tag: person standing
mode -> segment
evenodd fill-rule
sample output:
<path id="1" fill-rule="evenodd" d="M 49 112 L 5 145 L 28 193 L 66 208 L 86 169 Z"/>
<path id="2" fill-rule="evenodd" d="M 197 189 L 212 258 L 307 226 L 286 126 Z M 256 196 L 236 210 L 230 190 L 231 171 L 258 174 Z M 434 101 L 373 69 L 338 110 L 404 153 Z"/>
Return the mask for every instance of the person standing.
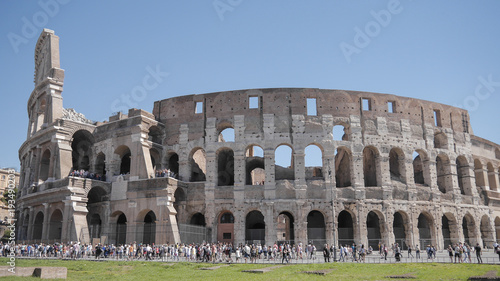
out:
<path id="1" fill-rule="evenodd" d="M 478 263 L 483 263 L 481 255 L 481 250 L 482 250 L 478 242 L 475 247 L 476 256 Z"/>
<path id="2" fill-rule="evenodd" d="M 408 259 L 411 255 L 412 259 L 414 257 L 412 253 L 412 249 L 410 244 L 408 247 Z"/>
<path id="3" fill-rule="evenodd" d="M 324 247 L 323 252 L 325 263 L 328 262 L 330 262 L 330 251 L 327 243 L 326 245 L 325 243 Z"/>

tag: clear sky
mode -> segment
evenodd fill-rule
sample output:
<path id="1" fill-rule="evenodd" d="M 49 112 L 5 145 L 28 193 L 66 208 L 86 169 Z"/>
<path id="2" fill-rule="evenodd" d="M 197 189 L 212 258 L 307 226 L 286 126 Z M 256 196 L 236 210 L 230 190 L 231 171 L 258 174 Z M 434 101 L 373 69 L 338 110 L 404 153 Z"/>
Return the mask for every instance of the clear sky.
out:
<path id="1" fill-rule="evenodd" d="M 496 121 L 500 120 L 500 0 L 469 1 L 392 1 L 289 1 L 240 0 L 176 1 L 99 1 L 53 0 L 27 1 L 0 0 L 0 91 L 2 108 L 0 115 L 2 134 L 0 141 L 0 167 L 19 167 L 18 150 L 26 138 L 28 122 L 27 101 L 33 89 L 34 49 L 38 37 L 43 28 L 53 29 L 60 38 L 61 66 L 65 71 L 63 102 L 65 108 L 73 108 L 93 121 L 104 121 L 114 112 L 134 107 L 152 111 L 154 101 L 181 95 L 240 89 L 280 87 L 304 87 L 369 91 L 418 98 L 469 109 L 474 134 L 500 144 L 500 131 Z M 135 92 L 150 72 L 160 73 L 155 84 L 144 93 Z"/>

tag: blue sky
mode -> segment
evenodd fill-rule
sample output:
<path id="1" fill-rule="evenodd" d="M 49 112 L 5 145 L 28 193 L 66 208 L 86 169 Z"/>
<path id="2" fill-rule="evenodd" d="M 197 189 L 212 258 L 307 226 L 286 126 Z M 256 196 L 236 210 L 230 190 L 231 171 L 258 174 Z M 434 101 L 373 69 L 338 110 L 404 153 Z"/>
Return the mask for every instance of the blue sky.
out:
<path id="1" fill-rule="evenodd" d="M 276 87 L 305 87 L 370 91 L 411 97 L 469 108 L 474 134 L 500 144 L 500 131 L 495 121 L 500 118 L 500 54 L 500 1 L 409 1 L 278 1 L 236 0 L 182 1 L 97 1 L 56 0 L 24 1 L 5 0 L 0 2 L 0 76 L 2 104 L 0 115 L 3 136 L 0 140 L 0 167 L 19 167 L 18 149 L 26 138 L 28 118 L 25 105 L 33 89 L 34 47 L 43 27 L 51 29 L 60 37 L 61 65 L 66 74 L 63 96 L 64 107 L 73 108 L 95 121 L 106 120 L 113 112 L 131 106 L 151 111 L 154 101 L 181 95 L 240 89 Z M 162 73 L 154 87 L 133 100 L 126 99 L 152 70 Z"/>

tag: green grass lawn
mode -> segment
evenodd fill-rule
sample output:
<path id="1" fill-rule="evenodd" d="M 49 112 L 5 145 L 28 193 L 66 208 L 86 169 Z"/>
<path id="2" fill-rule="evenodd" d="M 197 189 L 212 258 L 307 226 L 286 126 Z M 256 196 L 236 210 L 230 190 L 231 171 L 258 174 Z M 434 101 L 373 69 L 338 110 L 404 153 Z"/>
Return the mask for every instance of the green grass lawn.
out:
<path id="1" fill-rule="evenodd" d="M 489 271 L 496 270 L 500 273 L 500 267 L 496 265 L 458 264 L 420 263 L 376 264 L 340 263 L 318 264 L 287 265 L 264 274 L 248 273 L 242 272 L 242 270 L 255 269 L 273 266 L 265 264 L 241 264 L 226 266 L 212 271 L 199 269 L 203 267 L 209 267 L 218 265 L 211 264 L 189 263 L 169 263 L 134 261 L 130 262 L 112 261 L 104 261 L 100 262 L 86 261 L 38 260 L 32 260 L 16 259 L 16 266 L 22 267 L 35 266 L 55 266 L 68 268 L 68 280 L 138 280 L 142 281 L 151 280 L 256 280 L 301 280 L 305 279 L 312 280 L 397 280 L 385 277 L 391 275 L 412 274 L 418 278 L 409 280 L 466 280 L 471 276 L 482 275 Z M 324 276 L 306 274 L 300 272 L 305 271 L 321 270 L 323 269 L 334 269 L 328 275 Z M 24 280 L 37 278 L 7 277 L 2 280 Z M 7 259 L 1 258 L 0 263 L 6 265 Z"/>

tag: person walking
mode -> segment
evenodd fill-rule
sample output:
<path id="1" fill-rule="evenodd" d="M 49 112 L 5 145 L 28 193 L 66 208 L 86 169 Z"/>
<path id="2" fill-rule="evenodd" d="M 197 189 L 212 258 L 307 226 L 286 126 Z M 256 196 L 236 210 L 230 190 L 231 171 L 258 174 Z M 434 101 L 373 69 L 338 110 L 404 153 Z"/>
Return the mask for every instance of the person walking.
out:
<path id="1" fill-rule="evenodd" d="M 325 243 L 324 247 L 323 252 L 325 263 L 328 262 L 330 262 L 330 250 L 327 243 L 326 245 Z"/>
<path id="2" fill-rule="evenodd" d="M 412 249 L 410 244 L 408 247 L 408 258 L 410 258 L 410 255 L 413 259 L 414 257 L 412 253 Z"/>

